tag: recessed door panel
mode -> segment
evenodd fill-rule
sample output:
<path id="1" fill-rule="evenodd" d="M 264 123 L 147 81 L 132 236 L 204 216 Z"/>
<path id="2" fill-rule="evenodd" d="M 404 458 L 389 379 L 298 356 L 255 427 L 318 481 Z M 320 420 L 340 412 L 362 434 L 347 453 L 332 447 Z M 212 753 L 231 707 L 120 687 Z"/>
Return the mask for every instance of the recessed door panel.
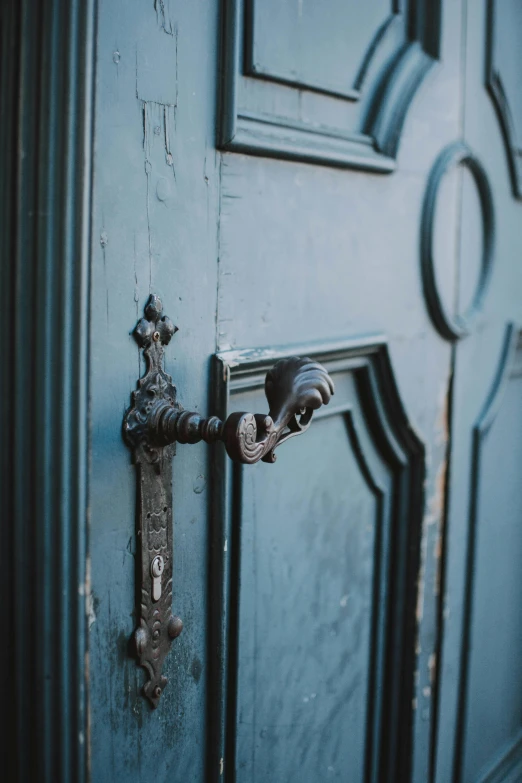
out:
<path id="1" fill-rule="evenodd" d="M 362 4 L 356 0 L 335 0 L 327 3 L 279 2 L 275 0 L 254 0 L 251 21 L 251 55 L 248 62 L 250 72 L 301 86 L 355 99 L 363 81 L 365 71 L 373 52 L 396 13 L 395 3 L 388 0 L 371 0 Z M 323 46 L 328 40 L 328 47 Z"/>
<path id="2" fill-rule="evenodd" d="M 423 448 L 409 428 L 398 399 L 384 342 L 365 342 L 312 354 L 332 374 L 336 389 L 330 405 L 316 413 L 305 444 L 291 439 L 278 456 L 276 465 L 233 466 L 217 461 L 215 475 L 225 474 L 228 492 L 223 504 L 222 539 L 215 542 L 215 574 L 228 573 L 225 601 L 215 613 L 225 618 L 226 636 L 221 628 L 213 646 L 223 650 L 227 673 L 214 672 L 224 691 L 224 768 L 240 783 L 297 779 L 308 782 L 335 779 L 378 781 L 391 774 L 408 775 L 409 755 L 399 751 L 411 743 L 413 674 L 409 663 L 414 657 L 414 630 L 422 498 Z M 229 378 L 221 398 L 231 397 L 231 407 L 246 410 L 261 405 L 262 351 L 220 353 L 216 379 Z"/>
<path id="3" fill-rule="evenodd" d="M 383 465 L 374 465 L 383 487 L 378 486 L 358 459 L 358 444 L 351 424 L 345 422 L 346 413 L 318 421 L 305 445 L 288 444 L 288 451 L 278 457 L 278 477 L 268 464 L 243 474 L 238 668 L 237 781 L 290 780 L 299 768 L 307 779 L 363 779 L 368 721 L 368 702 L 372 671 L 372 618 L 374 610 L 375 549 L 381 527 L 389 515 L 390 475 Z"/>

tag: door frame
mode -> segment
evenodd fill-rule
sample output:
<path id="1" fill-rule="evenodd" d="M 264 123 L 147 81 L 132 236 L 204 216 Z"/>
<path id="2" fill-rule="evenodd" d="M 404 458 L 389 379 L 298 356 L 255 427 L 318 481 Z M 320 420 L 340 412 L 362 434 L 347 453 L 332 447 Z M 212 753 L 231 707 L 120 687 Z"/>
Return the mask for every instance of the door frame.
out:
<path id="1" fill-rule="evenodd" d="M 3 121 L 0 130 L 0 270 L 1 322 L 4 335 L 4 359 L 0 373 L 2 401 L 1 488 L 5 523 L 0 572 L 7 609 L 4 619 L 8 636 L 1 653 L 5 679 L 3 748 L 7 762 L 6 779 L 17 781 L 85 781 L 88 776 L 88 719 L 87 696 L 88 665 L 86 599 L 89 594 L 87 548 L 89 283 L 92 120 L 94 78 L 95 0 L 49 0 L 39 3 L 9 1 L 1 5 L 0 104 Z"/>

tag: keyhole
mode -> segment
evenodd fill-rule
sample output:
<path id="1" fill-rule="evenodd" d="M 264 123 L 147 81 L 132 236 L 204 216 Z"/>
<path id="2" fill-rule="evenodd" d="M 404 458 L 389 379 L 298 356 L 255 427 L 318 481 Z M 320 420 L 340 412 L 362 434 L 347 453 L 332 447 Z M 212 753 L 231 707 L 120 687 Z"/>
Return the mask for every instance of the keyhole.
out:
<path id="1" fill-rule="evenodd" d="M 162 555 L 158 555 L 152 560 L 150 568 L 152 579 L 152 598 L 155 602 L 159 600 L 161 596 L 161 576 L 164 570 L 164 561 Z"/>

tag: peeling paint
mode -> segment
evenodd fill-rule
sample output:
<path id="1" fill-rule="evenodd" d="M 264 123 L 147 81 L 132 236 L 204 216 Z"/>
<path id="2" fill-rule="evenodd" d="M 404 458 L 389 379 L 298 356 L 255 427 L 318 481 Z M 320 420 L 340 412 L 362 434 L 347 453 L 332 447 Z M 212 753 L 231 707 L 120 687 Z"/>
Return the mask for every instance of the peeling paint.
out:
<path id="1" fill-rule="evenodd" d="M 444 566 L 443 557 L 445 534 L 445 513 L 447 502 L 450 454 L 451 448 L 450 416 L 453 381 L 453 367 L 451 367 L 448 377 L 444 397 L 440 406 L 439 427 L 440 444 L 444 444 L 445 450 L 444 457 L 438 469 L 435 481 L 435 490 L 431 504 L 431 511 L 440 518 L 439 535 L 435 538 L 433 554 L 437 567 L 433 586 L 434 596 L 440 599 L 442 589 L 443 571 Z"/>
<path id="2" fill-rule="evenodd" d="M 440 518 L 444 510 L 448 464 L 447 454 L 440 464 L 435 479 L 435 491 L 430 501 L 430 509 L 431 513 L 434 518 Z"/>
<path id="3" fill-rule="evenodd" d="M 163 204 L 167 206 L 172 194 L 172 183 L 176 178 L 173 155 L 171 151 L 171 130 L 175 125 L 175 106 L 155 101 L 142 101 L 144 167 L 146 179 L 146 206 L 149 270 L 149 288 L 153 283 L 154 241 L 151 219 L 153 212 L 154 204 L 150 202 L 152 195 Z"/>
<path id="4" fill-rule="evenodd" d="M 174 30 L 170 16 L 170 10 L 168 2 L 166 4 L 165 0 L 155 0 L 154 5 L 158 22 L 165 33 L 170 36 L 174 36 Z"/>
<path id="5" fill-rule="evenodd" d="M 91 563 L 89 555 L 86 560 L 85 583 L 79 586 L 79 594 L 85 596 L 85 609 L 88 627 L 89 632 L 96 620 L 94 601 L 91 584 Z"/>

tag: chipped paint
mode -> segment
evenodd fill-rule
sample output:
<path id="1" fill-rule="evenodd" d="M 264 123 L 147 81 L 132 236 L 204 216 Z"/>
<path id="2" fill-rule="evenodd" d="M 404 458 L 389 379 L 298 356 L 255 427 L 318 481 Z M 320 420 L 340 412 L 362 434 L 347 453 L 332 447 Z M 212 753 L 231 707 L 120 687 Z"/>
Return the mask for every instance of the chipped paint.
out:
<path id="1" fill-rule="evenodd" d="M 379 334 L 371 334 L 359 339 L 345 340 L 334 342 L 317 342 L 306 344 L 289 345 L 283 348 L 278 349 L 268 346 L 250 349 L 221 349 L 217 354 L 219 359 L 231 369 L 246 363 L 258 362 L 262 363 L 294 355 L 309 356 L 321 356 L 325 354 L 334 354 L 338 352 L 346 352 L 353 347 L 359 351 L 364 348 L 371 347 L 379 348 L 387 343 L 386 338 Z M 219 323 L 223 323 L 226 319 L 221 318 Z"/>
<path id="2" fill-rule="evenodd" d="M 91 561 L 89 555 L 86 560 L 85 581 L 83 585 L 80 585 L 78 590 L 79 594 L 85 597 L 85 611 L 87 619 L 88 630 L 90 631 L 96 620 L 96 615 L 95 611 L 94 600 L 91 584 Z"/>
<path id="3" fill-rule="evenodd" d="M 165 4 L 165 0 L 154 0 L 154 9 L 156 12 L 156 16 L 161 28 L 167 35 L 172 36 L 174 35 L 174 30 L 170 16 L 170 11 L 169 6 Z"/>
<path id="4" fill-rule="evenodd" d="M 444 565 L 443 560 L 446 522 L 445 516 L 449 478 L 449 469 L 451 446 L 451 402 L 453 382 L 453 363 L 452 361 L 443 398 L 440 402 L 440 410 L 437 429 L 435 433 L 437 442 L 444 447 L 444 456 L 438 468 L 435 480 L 435 490 L 430 502 L 430 510 L 440 520 L 438 535 L 435 539 L 433 553 L 434 559 L 437 564 L 433 587 L 433 595 L 441 601 L 441 595 Z"/>
<path id="5" fill-rule="evenodd" d="M 435 653 L 431 653 L 429 657 L 428 662 L 429 681 L 432 686 L 435 679 L 437 663 L 437 657 Z"/>

